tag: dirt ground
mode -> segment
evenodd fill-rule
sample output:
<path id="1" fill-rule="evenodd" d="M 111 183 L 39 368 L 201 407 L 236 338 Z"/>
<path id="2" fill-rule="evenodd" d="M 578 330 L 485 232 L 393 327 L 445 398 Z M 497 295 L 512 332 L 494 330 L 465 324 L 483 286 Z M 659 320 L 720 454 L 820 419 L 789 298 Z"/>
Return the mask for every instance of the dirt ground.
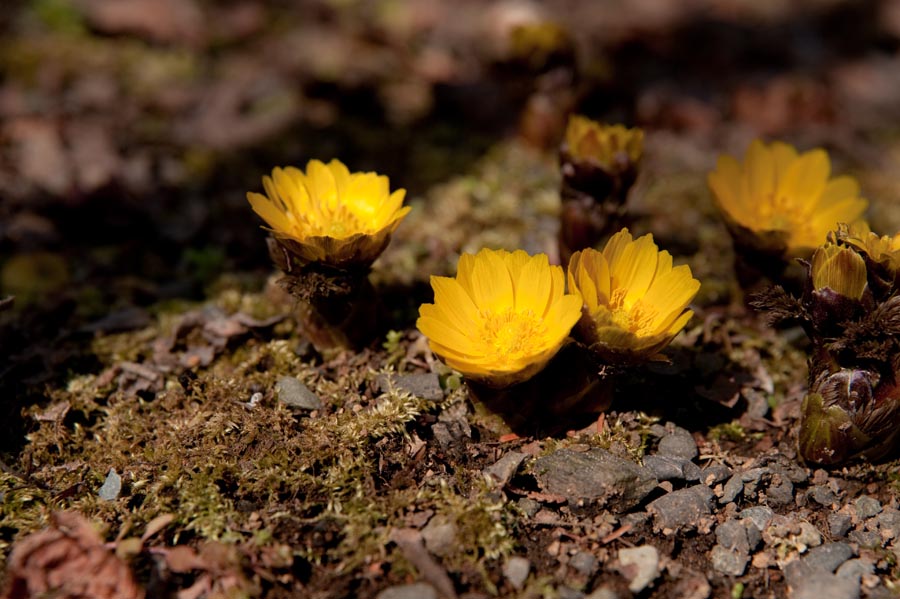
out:
<path id="1" fill-rule="evenodd" d="M 829 150 L 835 171 L 859 178 L 875 230 L 900 231 L 900 3 L 895 0 L 771 2 L 740 0 L 626 1 L 314 0 L 255 2 L 248 0 L 20 0 L 0 18 L 0 303 L 0 361 L 0 555 L 7 564 L 0 588 L 15 598 L 48 581 L 91 579 L 98 585 L 60 597 L 339 597 L 783 598 L 849 599 L 900 595 L 900 485 L 896 456 L 880 463 L 855 462 L 827 470 L 808 466 L 797 458 L 797 421 L 806 386 L 808 343 L 800 328 L 775 329 L 749 308 L 734 276 L 732 242 L 711 200 L 705 179 L 721 152 L 739 155 L 756 136 Z M 414 325 L 420 303 L 431 301 L 430 274 L 453 274 L 459 254 L 487 247 L 546 252 L 556 261 L 560 179 L 556 150 L 569 111 L 646 129 L 645 158 L 628 202 L 627 221 L 635 235 L 649 232 L 702 282 L 690 324 L 665 352 L 670 361 L 628 370 L 611 379 L 612 403 L 605 412 L 523 399 L 518 419 L 473 392 L 431 353 Z M 265 233 L 244 198 L 273 167 L 337 157 L 356 170 L 377 170 L 405 189 L 412 209 L 371 273 L 382 315 L 376 340 L 359 352 L 318 353 L 303 336 L 266 252 Z M 563 38 L 521 49 L 511 33 L 519 23 L 551 22 Z M 565 350 L 542 376 L 551 387 Z"/>

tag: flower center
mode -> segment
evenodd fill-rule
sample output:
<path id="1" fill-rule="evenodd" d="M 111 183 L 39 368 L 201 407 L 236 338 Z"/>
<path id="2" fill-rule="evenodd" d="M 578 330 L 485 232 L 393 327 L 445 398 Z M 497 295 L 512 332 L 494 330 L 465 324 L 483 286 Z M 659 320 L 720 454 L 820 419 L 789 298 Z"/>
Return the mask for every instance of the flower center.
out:
<path id="1" fill-rule="evenodd" d="M 530 310 L 518 312 L 510 308 L 503 312 L 481 312 L 484 319 L 479 336 L 483 343 L 491 349 L 496 357 L 513 358 L 534 353 L 537 344 L 545 332 L 545 327 L 542 321 Z"/>
<path id="2" fill-rule="evenodd" d="M 768 222 L 772 230 L 791 231 L 806 230 L 810 228 L 811 216 L 813 205 L 802 204 L 787 196 L 777 195 L 773 190 L 758 206 L 759 214 L 763 222 Z"/>
<path id="3" fill-rule="evenodd" d="M 652 325 L 658 313 L 656 309 L 639 299 L 630 306 L 625 305 L 626 289 L 618 288 L 613 291 L 609 302 L 610 316 L 612 323 L 638 337 L 650 336 L 654 331 Z"/>

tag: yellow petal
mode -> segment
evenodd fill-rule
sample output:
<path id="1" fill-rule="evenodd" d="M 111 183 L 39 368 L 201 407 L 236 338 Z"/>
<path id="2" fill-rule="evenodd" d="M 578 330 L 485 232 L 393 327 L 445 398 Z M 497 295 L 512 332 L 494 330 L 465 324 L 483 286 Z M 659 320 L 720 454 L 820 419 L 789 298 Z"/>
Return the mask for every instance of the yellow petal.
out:
<path id="1" fill-rule="evenodd" d="M 527 259 L 517 272 L 510 266 L 510 274 L 514 277 L 515 301 L 515 309 L 520 312 L 530 311 L 537 315 L 543 316 L 550 302 L 553 283 L 547 255 L 542 254 L 529 258 L 525 252 L 521 252 Z M 513 258 L 519 253 L 515 252 Z"/>
<path id="2" fill-rule="evenodd" d="M 825 188 L 820 199 L 818 210 L 826 210 L 843 201 L 853 199 L 859 199 L 860 187 L 855 178 L 848 176 L 840 176 L 829 181 Z"/>
<path id="3" fill-rule="evenodd" d="M 417 320 L 416 327 L 428 338 L 442 345 L 458 351 L 462 353 L 469 351 L 472 347 L 472 343 L 467 336 L 441 319 L 429 316 L 420 316 Z"/>
<path id="4" fill-rule="evenodd" d="M 483 250 L 476 257 L 481 258 L 475 261 L 471 281 L 474 303 L 483 309 L 494 311 L 501 311 L 514 306 L 514 295 L 512 282 L 501 253 L 488 250 Z"/>
<path id="5" fill-rule="evenodd" d="M 762 143 L 757 140 L 750 145 L 745 158 L 745 168 L 744 172 L 748 182 L 750 195 L 754 198 L 761 198 L 773 193 L 776 187 L 776 179 L 775 162 L 771 152 Z"/>
<path id="6" fill-rule="evenodd" d="M 788 167 L 779 183 L 777 193 L 781 197 L 791 198 L 791 201 L 801 206 L 812 207 L 824 191 L 830 172 L 830 163 L 827 153 L 823 150 L 817 149 L 805 153 L 792 163 Z"/>
<path id="7" fill-rule="evenodd" d="M 448 316 L 451 324 L 464 333 L 471 331 L 472 327 L 482 321 L 482 317 L 469 295 L 455 279 L 447 277 L 431 276 L 431 284 L 434 290 L 435 305 L 440 307 Z"/>
<path id="8" fill-rule="evenodd" d="M 290 224 L 283 211 L 279 210 L 267 197 L 257 193 L 249 192 L 247 198 L 253 210 L 273 229 L 277 231 L 286 231 L 290 228 Z"/>

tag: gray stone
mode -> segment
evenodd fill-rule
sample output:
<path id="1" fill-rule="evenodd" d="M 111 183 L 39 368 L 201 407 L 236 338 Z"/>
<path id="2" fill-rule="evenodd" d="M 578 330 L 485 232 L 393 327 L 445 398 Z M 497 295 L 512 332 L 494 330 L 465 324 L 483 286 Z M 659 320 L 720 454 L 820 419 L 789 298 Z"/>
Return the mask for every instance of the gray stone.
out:
<path id="1" fill-rule="evenodd" d="M 882 544 L 882 540 L 879 533 L 871 531 L 865 531 L 855 530 L 850 532 L 848 536 L 850 541 L 856 543 L 863 548 L 879 548 Z"/>
<path id="2" fill-rule="evenodd" d="M 598 562 L 596 557 L 591 553 L 583 551 L 578 551 L 569 559 L 569 565 L 581 574 L 588 577 L 593 575 L 597 568 Z"/>
<path id="3" fill-rule="evenodd" d="M 800 522 L 799 526 L 800 530 L 799 534 L 796 537 L 796 541 L 805 545 L 808 547 L 816 547 L 822 544 L 822 537 L 818 530 L 811 524 L 807 522 Z"/>
<path id="4" fill-rule="evenodd" d="M 849 544 L 844 542 L 836 542 L 832 543 L 827 543 L 810 549 L 807 554 L 803 557 L 803 561 L 814 570 L 833 572 L 842 564 L 851 558 L 854 554 L 853 550 Z"/>
<path id="5" fill-rule="evenodd" d="M 485 473 L 491 476 L 500 483 L 501 486 L 505 486 L 512 478 L 527 455 L 519 452 L 509 451 L 494 464 L 484 470 Z"/>
<path id="6" fill-rule="evenodd" d="M 828 573 L 820 573 L 819 575 L 802 577 L 792 584 L 791 599 L 859 599 L 860 593 L 860 588 L 857 582 Z"/>
<path id="7" fill-rule="evenodd" d="M 643 464 L 659 481 L 670 480 L 678 480 L 683 478 L 683 459 L 656 455 L 650 455 L 643 458 Z"/>
<path id="8" fill-rule="evenodd" d="M 649 432 L 653 437 L 660 438 L 671 434 L 664 425 L 657 423 L 653 423 L 649 428 Z"/>
<path id="9" fill-rule="evenodd" d="M 875 570 L 874 564 L 861 558 L 847 560 L 838 568 L 836 573 L 838 577 L 852 580 L 858 584 L 863 576 L 874 574 Z"/>
<path id="10" fill-rule="evenodd" d="M 900 534 L 900 511 L 893 508 L 888 507 L 880 514 L 876 515 L 876 521 L 883 537 L 890 539 L 897 538 Z"/>
<path id="11" fill-rule="evenodd" d="M 562 585 L 556 588 L 556 595 L 558 599 L 584 599 L 585 596 L 583 592 L 577 590 L 565 585 Z"/>
<path id="12" fill-rule="evenodd" d="M 839 512 L 835 513 L 832 513 L 827 516 L 827 521 L 830 533 L 833 538 L 842 538 L 846 536 L 850 529 L 852 520 L 851 515 L 844 513 Z"/>
<path id="13" fill-rule="evenodd" d="M 576 452 L 569 449 L 562 449 L 536 460 L 533 470 L 539 483 L 545 491 L 565 496 L 571 504 L 590 503 L 618 513 L 631 509 L 643 500 L 659 483 L 648 470 L 630 461 L 620 458 L 605 450 L 595 448 L 584 452 Z"/>
<path id="14" fill-rule="evenodd" d="M 654 515 L 657 527 L 661 529 L 677 530 L 681 528 L 696 526 L 699 520 L 711 513 L 713 494 L 709 487 L 702 484 L 672 492 L 651 502 L 647 507 L 648 511 Z"/>
<path id="15" fill-rule="evenodd" d="M 109 471 L 104 483 L 98 491 L 98 495 L 101 500 L 108 501 L 112 501 L 118 498 L 121 492 L 122 486 L 122 482 L 121 478 L 117 473 L 115 469 L 111 468 Z"/>
<path id="16" fill-rule="evenodd" d="M 723 574 L 734 576 L 740 576 L 744 574 L 747 565 L 749 561 L 749 554 L 743 553 L 729 549 L 720 545 L 715 545 L 711 551 L 710 558 L 713 569 Z"/>
<path id="17" fill-rule="evenodd" d="M 629 582 L 628 589 L 634 593 L 639 593 L 649 586 L 659 575 L 659 556 L 655 547 L 647 545 L 637 547 L 620 549 L 618 555 L 619 571 Z"/>
<path id="18" fill-rule="evenodd" d="M 793 483 L 786 478 L 779 475 L 778 482 L 769 486 L 766 490 L 766 497 L 769 504 L 779 506 L 793 503 L 794 499 L 794 490 Z"/>
<path id="19" fill-rule="evenodd" d="M 443 516 L 434 516 L 421 531 L 421 534 L 427 549 L 433 554 L 439 557 L 443 557 L 450 554 L 458 544 L 457 541 L 457 525 Z"/>
<path id="20" fill-rule="evenodd" d="M 770 469 L 765 467 L 757 467 L 740 472 L 741 480 L 745 483 L 758 483 L 763 475 L 772 473 Z"/>
<path id="21" fill-rule="evenodd" d="M 854 505 L 857 515 L 860 520 L 864 520 L 873 517 L 882 512 L 882 505 L 878 500 L 866 495 L 861 495 L 854 501 Z"/>
<path id="22" fill-rule="evenodd" d="M 317 410 L 323 407 L 322 400 L 304 384 L 295 377 L 285 376 L 280 378 L 276 384 L 276 392 L 279 400 L 290 407 L 305 410 Z"/>
<path id="23" fill-rule="evenodd" d="M 772 509 L 765 506 L 755 506 L 742 510 L 739 514 L 740 518 L 750 520 L 760 532 L 764 532 L 774 516 L 774 513 Z"/>
<path id="24" fill-rule="evenodd" d="M 432 433 L 442 450 L 446 450 L 453 444 L 455 440 L 454 436 L 450 432 L 448 424 L 444 422 L 438 422 L 432 425 Z"/>
<path id="25" fill-rule="evenodd" d="M 518 590 L 522 589 L 531 569 L 531 565 L 529 560 L 523 557 L 517 556 L 509 557 L 503 567 L 503 573 L 512 586 Z"/>
<path id="26" fill-rule="evenodd" d="M 440 381 L 438 375 L 434 373 L 412 373 L 403 375 L 393 374 L 383 374 L 378 377 L 379 389 L 383 392 L 388 392 L 393 384 L 394 389 L 407 392 L 415 396 L 428 400 L 437 401 L 443 399 L 444 393 L 440 385 Z"/>
<path id="27" fill-rule="evenodd" d="M 702 471 L 700 467 L 693 462 L 689 461 L 685 461 L 683 465 L 684 479 L 689 482 L 696 482 L 700 481 L 702 475 Z"/>
<path id="28" fill-rule="evenodd" d="M 698 449 L 696 443 L 691 435 L 686 431 L 682 432 L 676 431 L 677 432 L 662 437 L 659 442 L 658 453 L 663 456 L 692 460 L 698 456 Z"/>
<path id="29" fill-rule="evenodd" d="M 830 507 L 836 502 L 836 497 L 833 491 L 826 485 L 818 485 L 810 488 L 807 493 L 809 498 L 823 506 Z"/>
<path id="30" fill-rule="evenodd" d="M 735 551 L 741 554 L 746 554 L 750 551 L 750 546 L 747 532 L 747 528 L 742 521 L 734 520 L 728 520 L 719 525 L 716 529 L 716 537 L 719 545 L 726 549 Z"/>
<path id="31" fill-rule="evenodd" d="M 726 504 L 734 501 L 743 490 L 743 482 L 739 474 L 735 474 L 727 481 L 723 488 L 723 494 L 719 499 L 719 504 Z"/>
<path id="32" fill-rule="evenodd" d="M 376 599 L 438 599 L 438 595 L 435 589 L 430 585 L 423 582 L 393 586 L 385 589 L 376 595 Z"/>
<path id="33" fill-rule="evenodd" d="M 732 470 L 728 467 L 722 464 L 711 464 L 702 470 L 701 473 L 700 480 L 706 485 L 711 486 L 722 482 L 728 479 L 732 474 Z"/>
<path id="34" fill-rule="evenodd" d="M 541 504 L 537 501 L 526 497 L 524 497 L 518 500 L 517 505 L 523 512 L 526 516 L 531 517 L 535 515 L 541 508 Z"/>
<path id="35" fill-rule="evenodd" d="M 619 595 L 613 590 L 608 587 L 599 587 L 591 593 L 584 598 L 587 599 L 619 599 Z"/>

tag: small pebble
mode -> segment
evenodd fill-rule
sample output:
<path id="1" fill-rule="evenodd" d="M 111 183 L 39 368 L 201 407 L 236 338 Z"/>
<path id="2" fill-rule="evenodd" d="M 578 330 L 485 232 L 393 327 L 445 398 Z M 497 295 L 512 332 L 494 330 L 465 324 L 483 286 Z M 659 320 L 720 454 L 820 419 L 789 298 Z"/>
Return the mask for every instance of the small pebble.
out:
<path id="1" fill-rule="evenodd" d="M 674 480 L 679 480 L 683 478 L 683 466 L 684 460 L 666 456 L 654 455 L 644 457 L 643 464 L 659 481 Z"/>
<path id="2" fill-rule="evenodd" d="M 518 500 L 517 505 L 523 512 L 527 517 L 532 517 L 541 509 L 541 505 L 538 501 L 525 497 Z"/>
<path id="3" fill-rule="evenodd" d="M 585 596 L 583 592 L 577 590 L 572 588 L 565 585 L 557 587 L 556 591 L 558 599 L 584 599 Z"/>
<path id="4" fill-rule="evenodd" d="M 450 554 L 458 545 L 457 532 L 457 528 L 455 523 L 442 516 L 436 516 L 430 520 L 426 526 L 421 530 L 422 537 L 427 549 L 433 554 L 439 557 L 443 557 Z"/>
<path id="5" fill-rule="evenodd" d="M 698 456 L 699 452 L 695 441 L 690 433 L 686 431 L 682 432 L 679 431 L 662 437 L 659 442 L 658 453 L 663 456 L 692 460 Z"/>
<path id="6" fill-rule="evenodd" d="M 494 478 L 501 486 L 505 486 L 512 478 L 525 458 L 527 454 L 511 451 L 506 453 L 503 457 L 490 467 L 486 468 L 484 472 Z"/>
<path id="7" fill-rule="evenodd" d="M 439 376 L 435 373 L 413 373 L 404 375 L 390 374 L 381 375 L 378 379 L 379 389 L 383 392 L 388 392 L 392 386 L 396 389 L 427 400 L 436 401 L 443 399 L 444 395 L 443 390 L 440 385 Z"/>
<path id="8" fill-rule="evenodd" d="M 596 557 L 591 553 L 583 551 L 579 551 L 570 557 L 569 565 L 581 574 L 588 577 L 593 575 L 597 568 L 598 562 Z"/>
<path id="9" fill-rule="evenodd" d="M 418 582 L 410 584 L 393 586 L 385 589 L 376 595 L 376 599 L 438 599 L 437 591 L 430 585 L 423 582 Z"/>
<path id="10" fill-rule="evenodd" d="M 803 562 L 815 570 L 833 572 L 842 564 L 853 557 L 854 552 L 850 545 L 845 542 L 828 543 L 811 549 L 807 553 L 803 558 Z"/>
<path id="11" fill-rule="evenodd" d="M 811 524 L 807 522 L 800 522 L 800 532 L 797 536 L 797 541 L 808 547 L 816 547 L 822 544 L 822 537 L 818 530 Z"/>
<path id="12" fill-rule="evenodd" d="M 860 593 L 860 587 L 857 582 L 828 573 L 819 573 L 821 575 L 802 577 L 793 587 L 792 599 L 859 599 Z"/>
<path id="13" fill-rule="evenodd" d="M 880 514 L 876 515 L 876 521 L 883 537 L 890 539 L 897 538 L 900 534 L 900 511 L 893 508 L 888 507 Z"/>
<path id="14" fill-rule="evenodd" d="M 838 568 L 836 573 L 838 577 L 852 580 L 858 584 L 863 576 L 874 574 L 875 569 L 874 564 L 861 558 L 857 558 L 845 562 Z"/>
<path id="15" fill-rule="evenodd" d="M 749 541 L 746 528 L 742 521 L 735 520 L 728 520 L 717 527 L 715 532 L 718 544 L 727 549 L 735 551 L 742 554 L 747 554 L 750 549 Z"/>
<path id="16" fill-rule="evenodd" d="M 530 561 L 524 557 L 516 556 L 509 557 L 503 567 L 503 573 L 512 586 L 518 590 L 521 590 L 529 574 L 531 567 Z"/>
<path id="17" fill-rule="evenodd" d="M 711 464 L 702 470 L 700 480 L 706 485 L 711 486 L 722 482 L 728 479 L 732 474 L 732 470 L 723 464 Z"/>
<path id="18" fill-rule="evenodd" d="M 601 587 L 596 589 L 590 594 L 585 597 L 585 599 L 619 599 L 619 595 L 613 590 L 607 587 Z"/>
<path id="19" fill-rule="evenodd" d="M 774 513 L 772 509 L 765 506 L 754 506 L 743 510 L 739 513 L 739 517 L 743 519 L 749 519 L 756 527 L 760 532 L 764 532 L 774 516 Z"/>
<path id="20" fill-rule="evenodd" d="M 882 544 L 882 540 L 879 533 L 871 531 L 864 531 L 854 530 L 849 533 L 848 537 L 850 541 L 858 544 L 862 548 L 880 548 Z"/>
<path id="21" fill-rule="evenodd" d="M 883 509 L 881 504 L 878 500 L 866 495 L 861 495 L 854 501 L 854 505 L 857 515 L 860 520 L 865 520 L 879 514 Z"/>
<path id="22" fill-rule="evenodd" d="M 323 406 L 321 399 L 316 395 L 304 384 L 295 377 L 285 376 L 278 380 L 276 384 L 276 392 L 279 400 L 290 407 L 311 411 L 321 409 Z"/>
<path id="23" fill-rule="evenodd" d="M 659 575 L 659 555 L 655 547 L 647 545 L 637 547 L 620 549 L 618 554 L 619 570 L 629 582 L 628 589 L 634 593 L 639 593 L 652 583 Z"/>
<path id="24" fill-rule="evenodd" d="M 683 465 L 684 477 L 686 481 L 692 482 L 696 482 L 700 481 L 702 475 L 702 471 L 700 467 L 693 462 L 689 461 L 685 461 Z"/>
<path id="25" fill-rule="evenodd" d="M 122 482 L 121 478 L 113 467 L 109 471 L 104 483 L 98 491 L 98 495 L 101 500 L 108 501 L 112 501 L 118 498 L 122 488 Z"/>
<path id="26" fill-rule="evenodd" d="M 846 536 L 849 531 L 851 526 L 852 518 L 849 514 L 838 512 L 836 513 L 828 514 L 827 521 L 830 533 L 833 538 L 842 538 Z"/>
<path id="27" fill-rule="evenodd" d="M 741 553 L 727 548 L 720 545 L 715 545 L 712 550 L 710 555 L 710 559 L 713 569 L 723 574 L 733 576 L 740 576 L 744 574 L 747 565 L 749 561 L 749 555 L 745 553 Z"/>
<path id="28" fill-rule="evenodd" d="M 766 498 L 768 503 L 778 506 L 781 506 L 793 503 L 794 499 L 794 490 L 793 483 L 786 478 L 781 478 L 780 483 L 769 486 L 766 490 Z"/>
<path id="29" fill-rule="evenodd" d="M 743 482 L 739 474 L 735 474 L 725 483 L 723 490 L 723 494 L 718 500 L 720 504 L 726 504 L 734 501 L 743 490 Z"/>
<path id="30" fill-rule="evenodd" d="M 713 494 L 709 487 L 702 485 L 696 485 L 692 487 L 671 492 L 651 502 L 647 507 L 648 511 L 654 514 L 657 527 L 664 530 L 668 529 L 673 531 L 683 527 L 697 526 L 699 520 L 711 513 Z"/>
<path id="31" fill-rule="evenodd" d="M 833 491 L 825 485 L 818 485 L 810 488 L 807 493 L 809 498 L 823 506 L 830 507 L 836 502 L 836 497 Z"/>

